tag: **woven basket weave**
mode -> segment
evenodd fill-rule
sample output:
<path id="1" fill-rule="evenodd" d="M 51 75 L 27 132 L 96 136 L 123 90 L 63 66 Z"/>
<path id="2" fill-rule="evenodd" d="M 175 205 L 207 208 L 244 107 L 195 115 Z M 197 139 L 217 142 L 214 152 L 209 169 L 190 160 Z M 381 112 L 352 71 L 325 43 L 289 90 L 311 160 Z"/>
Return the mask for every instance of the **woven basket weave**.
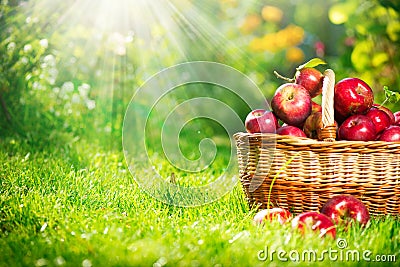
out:
<path id="1" fill-rule="evenodd" d="M 332 70 L 326 70 L 324 80 L 322 106 L 323 136 L 321 141 L 313 139 L 273 134 L 260 134 L 236 133 L 234 137 L 236 141 L 240 180 L 243 186 L 250 207 L 258 206 L 262 208 L 276 206 L 288 209 L 295 213 L 300 213 L 306 211 L 319 211 L 324 203 L 333 196 L 339 194 L 350 194 L 360 199 L 368 208 L 372 215 L 400 215 L 400 142 L 365 141 L 336 141 L 333 114 L 333 96 L 335 79 Z"/>

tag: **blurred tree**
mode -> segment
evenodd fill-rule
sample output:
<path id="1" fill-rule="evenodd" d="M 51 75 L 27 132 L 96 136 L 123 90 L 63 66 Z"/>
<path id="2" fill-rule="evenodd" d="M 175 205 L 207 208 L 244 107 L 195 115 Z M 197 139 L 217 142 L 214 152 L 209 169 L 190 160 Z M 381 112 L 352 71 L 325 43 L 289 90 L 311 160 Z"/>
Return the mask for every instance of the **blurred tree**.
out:
<path id="1" fill-rule="evenodd" d="M 341 56 L 336 59 L 338 72 L 338 78 L 342 78 L 346 76 L 356 76 L 366 81 L 372 87 L 376 94 L 375 102 L 380 103 L 384 102 L 383 86 L 387 86 L 392 90 L 398 91 L 400 88 L 400 83 L 398 62 L 400 61 L 400 55 L 397 50 L 400 45 L 400 17 L 399 10 L 400 4 L 398 1 L 380 0 L 351 0 L 349 1 L 337 1 L 330 9 L 329 16 L 332 23 L 339 24 L 343 24 L 346 28 L 346 34 L 341 37 L 339 44 Z M 399 109 L 398 105 L 387 103 L 387 106 L 395 111 Z"/>

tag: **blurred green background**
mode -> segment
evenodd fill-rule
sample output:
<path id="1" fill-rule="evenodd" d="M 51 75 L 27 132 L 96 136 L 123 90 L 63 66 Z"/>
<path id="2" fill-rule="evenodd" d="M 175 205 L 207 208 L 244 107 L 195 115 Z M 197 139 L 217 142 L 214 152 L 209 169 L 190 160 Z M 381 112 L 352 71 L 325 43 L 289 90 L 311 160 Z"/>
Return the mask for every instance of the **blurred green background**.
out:
<path id="1" fill-rule="evenodd" d="M 122 127 L 125 110 L 134 93 L 146 80 L 159 71 L 178 63 L 196 60 L 214 61 L 229 65 L 248 75 L 260 88 L 268 100 L 281 81 L 274 76 L 274 69 L 286 76 L 292 77 L 297 66 L 314 57 L 323 58 L 336 73 L 338 79 L 352 76 L 361 78 L 371 85 L 376 94 L 376 103 L 384 102 L 383 85 L 389 86 L 391 90 L 398 91 L 400 87 L 399 68 L 400 57 L 398 50 L 400 43 L 400 3 L 395 0 L 328 0 L 324 1 L 306 0 L 247 1 L 229 0 L 161 0 L 157 1 L 135 0 L 94 1 L 88 0 L 1 0 L 0 16 L 0 134 L 2 138 L 16 136 L 24 138 L 29 142 L 43 147 L 69 143 L 80 138 L 86 138 L 110 148 L 120 148 Z M 248 111 L 242 102 L 232 100 L 230 95 L 216 89 L 210 96 L 228 102 L 243 119 Z M 213 135 L 221 131 L 221 127 L 210 123 L 206 126 L 208 134 Z M 385 105 L 395 111 L 400 109 L 398 105 L 389 103 Z"/>

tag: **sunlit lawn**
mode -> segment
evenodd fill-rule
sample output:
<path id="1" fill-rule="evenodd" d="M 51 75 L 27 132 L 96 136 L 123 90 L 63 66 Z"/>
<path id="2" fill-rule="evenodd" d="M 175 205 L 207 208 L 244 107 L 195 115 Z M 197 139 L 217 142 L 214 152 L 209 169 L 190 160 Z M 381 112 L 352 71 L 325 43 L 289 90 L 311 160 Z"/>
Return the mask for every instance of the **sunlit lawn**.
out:
<path id="1" fill-rule="evenodd" d="M 305 264 L 326 266 L 365 265 L 376 266 L 377 254 L 383 259 L 400 261 L 400 221 L 392 217 L 373 219 L 371 225 L 365 229 L 354 227 L 346 232 L 339 228 L 337 240 L 321 239 L 314 235 L 302 237 L 291 229 L 290 224 L 282 226 L 274 222 L 262 227 L 253 225 L 251 219 L 255 212 L 248 209 L 240 184 L 230 193 L 215 203 L 195 208 L 181 208 L 164 204 L 150 197 L 139 189 L 126 167 L 122 152 L 107 152 L 99 146 L 80 141 L 71 147 L 56 147 L 48 151 L 34 151 L 34 147 L 27 145 L 22 140 L 2 140 L 0 156 L 0 266 L 266 266 L 297 266 Z M 347 247 L 340 249 L 337 242 L 347 242 Z M 361 259 L 353 258 L 353 252 L 359 255 Z M 312 258 L 311 251 L 315 251 L 317 258 Z M 397 264 L 391 262 L 385 262 L 388 266 Z"/>

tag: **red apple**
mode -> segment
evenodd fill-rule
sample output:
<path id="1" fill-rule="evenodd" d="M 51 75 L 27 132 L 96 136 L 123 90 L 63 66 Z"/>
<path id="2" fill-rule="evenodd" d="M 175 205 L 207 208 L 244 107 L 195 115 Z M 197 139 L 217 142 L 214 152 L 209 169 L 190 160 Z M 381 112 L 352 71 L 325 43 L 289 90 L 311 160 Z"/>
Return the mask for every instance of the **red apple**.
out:
<path id="1" fill-rule="evenodd" d="M 382 110 L 377 109 L 375 108 L 371 108 L 366 114 L 372 121 L 375 125 L 377 134 L 381 133 L 381 132 L 389 126 L 391 125 L 391 121 L 389 115 L 385 112 Z"/>
<path id="2" fill-rule="evenodd" d="M 303 124 L 306 118 L 310 115 L 312 107 L 310 94 L 308 92 L 303 86 L 293 83 L 285 83 L 278 88 L 275 93 L 271 101 L 271 107 L 274 112 L 283 122 L 293 126 L 299 126 Z"/>
<path id="3" fill-rule="evenodd" d="M 391 125 L 383 131 L 378 140 L 380 141 L 393 142 L 400 142 L 400 126 L 396 125 Z"/>
<path id="4" fill-rule="evenodd" d="M 343 122 L 339 128 L 338 133 L 340 140 L 359 141 L 371 141 L 376 139 L 377 134 L 375 125 L 369 117 L 365 115 L 352 115 Z"/>
<path id="5" fill-rule="evenodd" d="M 373 104 L 372 108 L 376 108 L 383 111 L 387 113 L 387 114 L 390 118 L 391 124 L 395 124 L 395 117 L 392 111 L 389 109 L 381 105 L 377 104 Z"/>
<path id="6" fill-rule="evenodd" d="M 306 120 L 303 127 L 303 130 L 307 137 L 310 138 L 315 139 L 322 140 L 322 131 L 323 127 L 322 118 L 322 112 L 317 112 L 310 114 L 310 115 Z M 337 128 L 337 124 L 335 120 L 335 124 Z"/>
<path id="7" fill-rule="evenodd" d="M 368 210 L 364 203 L 355 197 L 350 195 L 341 195 L 337 195 L 328 200 L 324 205 L 320 211 L 327 216 L 332 219 L 335 224 L 341 224 L 347 226 L 354 221 L 358 222 L 362 225 L 366 225 L 369 221 L 370 217 Z"/>
<path id="8" fill-rule="evenodd" d="M 311 211 L 309 212 L 305 212 L 298 215 L 292 220 L 292 228 L 300 230 L 301 233 L 304 234 L 308 231 L 315 231 L 319 232 L 320 237 L 326 236 L 330 236 L 334 238 L 336 237 L 336 230 L 335 226 L 330 218 L 323 214 L 317 212 Z"/>
<path id="9" fill-rule="evenodd" d="M 322 93 L 323 77 L 322 73 L 316 69 L 314 68 L 304 68 L 299 70 L 298 70 L 295 75 L 295 82 L 300 85 L 304 87 L 309 93 L 312 99 Z"/>
<path id="10" fill-rule="evenodd" d="M 286 126 L 283 126 L 278 129 L 277 129 L 276 133 L 280 135 L 287 135 L 301 137 L 307 137 L 305 133 L 299 128 L 294 126 L 288 125 L 284 125 Z"/>
<path id="11" fill-rule="evenodd" d="M 286 222 L 292 218 L 292 214 L 287 210 L 282 208 L 271 208 L 269 209 L 265 209 L 261 210 L 255 215 L 253 219 L 254 223 L 259 224 L 260 224 L 266 221 L 271 221 L 276 220 L 282 225 Z"/>
<path id="12" fill-rule="evenodd" d="M 369 85 L 363 81 L 357 78 L 346 78 L 341 80 L 335 85 L 334 100 L 334 104 L 335 112 L 339 113 L 341 116 L 346 117 L 357 114 L 364 114 L 372 107 L 374 99 L 373 92 Z"/>
<path id="13" fill-rule="evenodd" d="M 267 110 L 261 109 L 257 109 L 252 111 L 246 116 L 245 123 L 246 130 L 250 133 L 275 133 L 277 128 L 279 127 L 278 121 L 273 112 Z"/>
<path id="14" fill-rule="evenodd" d="M 398 111 L 393 114 L 395 119 L 395 123 L 393 124 L 400 125 L 400 111 Z"/>
<path id="15" fill-rule="evenodd" d="M 307 118 L 304 124 L 303 129 L 304 132 L 308 138 L 316 139 L 321 140 L 321 130 L 323 129 L 322 120 L 322 113 L 320 112 L 316 112 L 311 114 Z"/>
<path id="16" fill-rule="evenodd" d="M 322 112 L 322 108 L 321 105 L 320 105 L 317 103 L 313 101 L 312 102 L 312 112 L 310 113 L 321 112 Z"/>

